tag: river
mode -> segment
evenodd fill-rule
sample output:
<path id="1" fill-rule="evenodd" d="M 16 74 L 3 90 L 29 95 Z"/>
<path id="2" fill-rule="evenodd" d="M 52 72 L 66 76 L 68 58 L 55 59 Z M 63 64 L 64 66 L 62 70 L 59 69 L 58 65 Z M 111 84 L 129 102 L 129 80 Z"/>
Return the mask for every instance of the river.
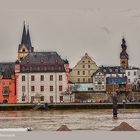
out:
<path id="1" fill-rule="evenodd" d="M 112 119 L 112 110 L 107 109 L 105 110 L 86 109 L 82 109 L 80 110 L 59 110 L 39 111 L 0 111 L 0 128 L 22 128 L 31 127 L 34 131 L 38 131 L 42 130 L 47 131 L 55 131 L 63 124 L 67 125 L 70 129 L 74 131 L 85 130 L 107 131 L 109 131 L 116 126 L 117 126 L 122 122 L 124 121 L 128 123 L 136 129 L 140 131 L 140 110 L 130 109 L 129 110 L 125 109 L 120 109 L 118 112 L 118 119 L 116 120 Z"/>

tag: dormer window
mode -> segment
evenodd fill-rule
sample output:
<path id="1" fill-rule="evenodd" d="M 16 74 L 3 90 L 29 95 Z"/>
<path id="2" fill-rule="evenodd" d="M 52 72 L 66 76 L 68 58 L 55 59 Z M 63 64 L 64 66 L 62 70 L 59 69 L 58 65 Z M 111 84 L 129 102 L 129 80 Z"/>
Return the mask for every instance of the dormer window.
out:
<path id="1" fill-rule="evenodd" d="M 117 72 L 118 72 L 118 69 L 114 70 Z"/>
<path id="2" fill-rule="evenodd" d="M 52 66 L 51 68 L 52 72 L 54 70 L 54 66 Z"/>
<path id="3" fill-rule="evenodd" d="M 111 72 L 112 72 L 112 69 L 108 70 Z"/>
<path id="4" fill-rule="evenodd" d="M 44 66 L 44 70 L 47 71 L 47 66 Z"/>

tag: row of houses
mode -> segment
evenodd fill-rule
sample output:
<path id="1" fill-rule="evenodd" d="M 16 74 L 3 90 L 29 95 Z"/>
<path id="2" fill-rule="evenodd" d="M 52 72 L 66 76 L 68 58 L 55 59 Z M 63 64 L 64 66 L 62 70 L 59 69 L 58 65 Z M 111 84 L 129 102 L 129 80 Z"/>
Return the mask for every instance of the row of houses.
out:
<path id="1" fill-rule="evenodd" d="M 80 95 L 80 99 L 83 94 L 87 94 L 86 95 L 90 94 L 90 96 L 88 97 L 94 96 L 97 94 L 96 93 L 104 94 L 106 97 L 105 93 L 115 93 L 113 92 L 121 93 L 121 95 L 128 93 L 136 92 L 140 92 L 140 69 L 136 67 L 131 67 L 128 62 L 129 60 L 129 56 L 127 53 L 127 47 L 125 39 L 123 37 L 122 41 L 122 45 L 121 43 L 122 50 L 120 54 L 120 65 L 118 66 L 97 66 L 97 65 L 93 59 L 86 53 L 85 54 L 81 59 L 74 67 L 74 68 L 70 70 L 70 78 L 71 86 L 75 86 L 74 87 L 72 91 L 73 93 L 78 94 L 74 97 L 78 97 L 78 95 Z"/>
<path id="2" fill-rule="evenodd" d="M 140 69 L 138 68 L 130 67 L 128 62 L 129 58 L 127 52 L 126 53 L 127 47 L 124 37 L 122 40 L 122 50 L 120 54 L 120 66 L 103 66 L 99 67 L 91 57 L 86 53 L 77 63 L 74 68 L 70 69 L 68 60 L 61 58 L 59 54 L 55 51 L 47 52 L 36 52 L 31 42 L 30 36 L 29 27 L 26 28 L 25 24 L 24 24 L 22 37 L 21 42 L 18 47 L 18 59 L 14 62 L 0 63 L 0 103 L 25 103 L 46 102 L 50 103 L 67 102 L 74 102 L 77 95 L 81 93 L 90 93 L 93 95 L 96 93 L 101 93 L 103 96 L 105 93 L 118 92 L 123 93 L 127 92 L 138 91 L 140 90 Z M 85 94 L 81 97 L 85 99 Z"/>

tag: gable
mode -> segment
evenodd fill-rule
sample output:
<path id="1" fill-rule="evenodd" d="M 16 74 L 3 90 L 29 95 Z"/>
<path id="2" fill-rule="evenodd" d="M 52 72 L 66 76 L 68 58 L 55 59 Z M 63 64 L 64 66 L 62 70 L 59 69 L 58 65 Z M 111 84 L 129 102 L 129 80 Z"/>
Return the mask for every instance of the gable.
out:
<path id="1" fill-rule="evenodd" d="M 73 70 L 76 69 L 80 69 L 78 68 L 82 69 L 82 65 L 91 65 L 91 68 L 89 69 L 97 69 L 98 67 L 95 62 L 90 58 L 92 57 L 89 57 L 89 56 L 85 54 L 86 55 L 82 57 L 81 60 L 80 59 L 74 67 Z"/>
<path id="2" fill-rule="evenodd" d="M 26 45 L 22 44 L 19 49 L 20 54 L 21 53 L 26 52 L 28 52 L 28 47 L 27 49 Z"/>

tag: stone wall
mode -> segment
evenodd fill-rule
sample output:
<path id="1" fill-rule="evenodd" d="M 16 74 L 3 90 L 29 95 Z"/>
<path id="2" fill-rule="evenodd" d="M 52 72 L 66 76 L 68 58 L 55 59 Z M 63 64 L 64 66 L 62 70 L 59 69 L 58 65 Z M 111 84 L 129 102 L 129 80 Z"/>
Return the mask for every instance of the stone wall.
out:
<path id="1" fill-rule="evenodd" d="M 98 102 L 96 103 L 101 102 L 112 102 L 112 93 L 100 92 L 85 92 L 87 93 L 82 92 L 78 92 L 74 94 L 75 96 L 75 102 Z M 124 93 L 119 93 L 117 97 L 118 97 L 118 102 L 122 102 L 122 100 L 126 100 L 128 102 L 133 102 L 140 101 L 140 92 L 128 92 Z"/>

